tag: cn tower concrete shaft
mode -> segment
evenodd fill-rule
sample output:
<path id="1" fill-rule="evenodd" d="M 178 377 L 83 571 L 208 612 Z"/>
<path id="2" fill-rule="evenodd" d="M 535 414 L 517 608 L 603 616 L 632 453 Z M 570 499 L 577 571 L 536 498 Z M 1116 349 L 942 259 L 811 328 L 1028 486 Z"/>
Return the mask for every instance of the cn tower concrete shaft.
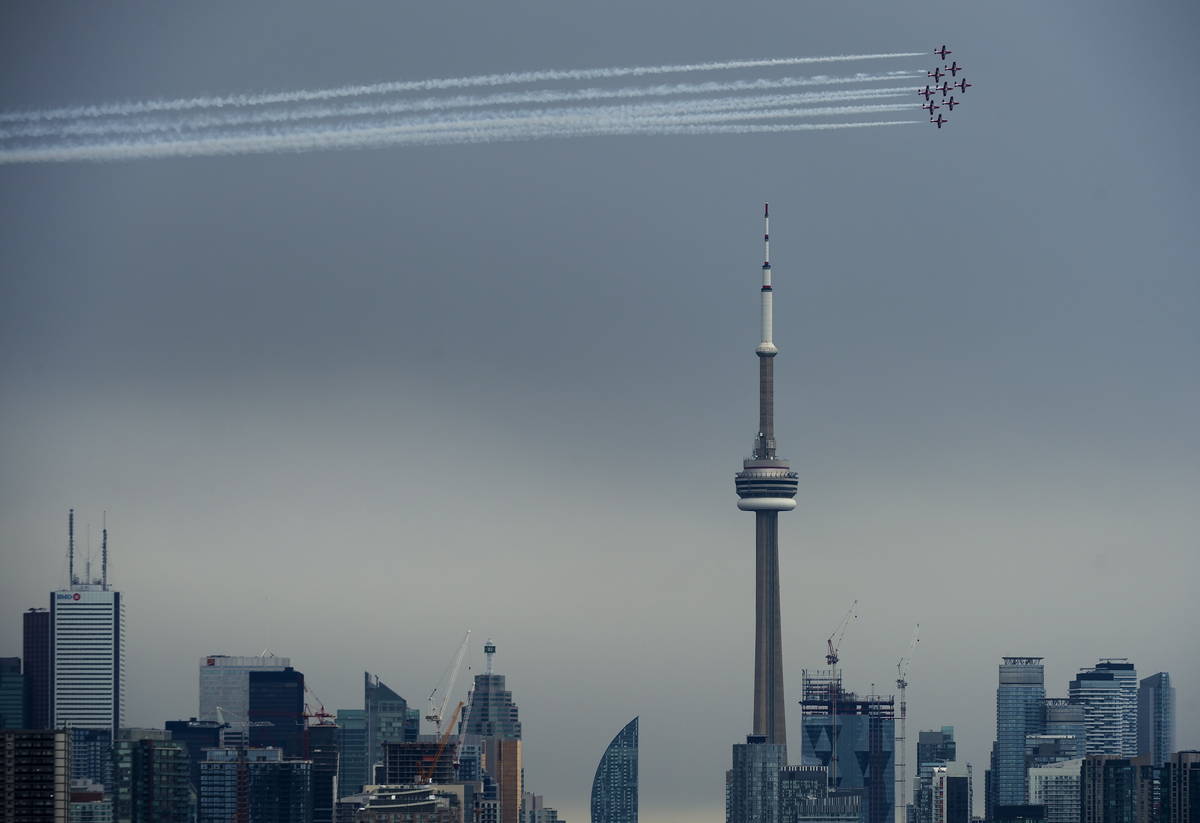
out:
<path id="1" fill-rule="evenodd" d="M 759 361 L 759 426 L 752 457 L 743 462 L 743 469 L 735 477 L 740 509 L 754 512 L 756 520 L 756 567 L 755 656 L 753 734 L 765 736 L 769 743 L 787 744 L 782 659 L 778 535 L 778 513 L 794 509 L 798 481 L 788 462 L 776 456 L 774 429 L 774 360 L 778 350 L 773 341 L 773 290 L 768 231 L 764 231 L 765 259 L 762 269 L 762 339 L 756 350 Z M 764 207 L 764 224 L 768 226 L 768 211 Z"/>

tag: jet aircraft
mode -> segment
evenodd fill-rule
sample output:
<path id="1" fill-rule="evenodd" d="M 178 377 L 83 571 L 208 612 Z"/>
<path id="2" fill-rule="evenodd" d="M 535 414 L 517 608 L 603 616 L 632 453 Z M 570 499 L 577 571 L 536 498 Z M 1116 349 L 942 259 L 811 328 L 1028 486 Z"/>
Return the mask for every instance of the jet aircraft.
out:
<path id="1" fill-rule="evenodd" d="M 950 122 L 939 114 L 936 119 L 932 117 L 930 118 L 930 122 L 936 124 L 939 131 L 943 124 Z"/>
<path id="2" fill-rule="evenodd" d="M 945 100 L 944 105 L 952 112 L 957 105 L 961 105 L 961 102 L 956 100 L 952 94 L 946 102 Z"/>
<path id="3" fill-rule="evenodd" d="M 941 67 L 937 67 L 933 72 L 927 72 L 927 76 L 933 78 L 937 82 L 941 80 L 945 73 L 942 71 Z"/>
<path id="4" fill-rule="evenodd" d="M 935 93 L 927 84 L 923 89 L 918 89 L 917 93 L 925 97 L 926 101 Z"/>
<path id="5" fill-rule="evenodd" d="M 944 60 L 945 56 L 953 52 L 945 47 L 944 43 L 939 50 L 933 50 L 933 54 L 937 55 Z"/>
<path id="6" fill-rule="evenodd" d="M 941 85 L 934 88 L 934 91 L 940 91 L 944 98 L 953 87 L 944 82 Z"/>
<path id="7" fill-rule="evenodd" d="M 966 88 L 972 87 L 974 85 L 967 82 L 964 77 L 957 83 L 952 85 L 960 90 L 961 93 L 965 93 Z"/>
<path id="8" fill-rule="evenodd" d="M 921 108 L 928 111 L 931 117 L 932 117 L 934 111 L 940 108 L 939 104 L 934 104 L 930 101 L 922 105 Z"/>
<path id="9" fill-rule="evenodd" d="M 948 72 L 950 73 L 952 77 L 955 77 L 958 72 L 963 71 L 963 67 L 958 65 L 954 60 L 950 66 L 946 67 Z"/>

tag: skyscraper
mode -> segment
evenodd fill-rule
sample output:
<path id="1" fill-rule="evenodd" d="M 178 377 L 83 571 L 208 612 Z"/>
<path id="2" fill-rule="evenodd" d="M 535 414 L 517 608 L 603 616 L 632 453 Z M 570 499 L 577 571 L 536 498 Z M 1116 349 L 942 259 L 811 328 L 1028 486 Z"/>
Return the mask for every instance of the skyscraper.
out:
<path id="1" fill-rule="evenodd" d="M 281 671 L 251 671 L 248 677 L 248 705 L 249 737 L 251 745 L 257 747 L 275 747 L 281 749 L 285 758 L 298 758 L 304 755 L 304 675 L 292 668 L 288 667 Z"/>
<path id="2" fill-rule="evenodd" d="M 756 543 L 755 670 L 754 674 L 753 735 L 767 738 L 767 742 L 786 745 L 786 730 L 782 656 L 778 552 L 778 513 L 794 509 L 799 478 L 787 461 L 777 456 L 774 429 L 774 359 L 779 351 L 773 341 L 773 296 L 772 271 L 769 259 L 769 208 L 764 204 L 764 262 L 762 266 L 761 305 L 761 340 L 755 350 L 759 366 L 759 425 L 751 457 L 743 462 L 743 470 L 736 475 L 735 486 L 739 496 L 738 509 L 755 512 Z"/>
<path id="3" fill-rule="evenodd" d="M 368 770 L 367 718 L 365 709 L 338 709 L 336 716 L 336 723 L 338 730 L 339 768 L 337 788 L 339 797 L 345 797 L 360 793 L 367 782 Z"/>
<path id="4" fill-rule="evenodd" d="M 68 823 L 71 775 L 68 734 L 65 730 L 0 730 L 0 819 L 16 821 L 52 821 L 58 823 Z"/>
<path id="5" fill-rule="evenodd" d="M 234 821 L 249 823 L 309 823 L 312 814 L 310 781 L 311 763 L 305 760 L 286 760 L 277 748 L 219 748 L 206 751 L 207 758 L 201 765 L 201 792 L 199 806 L 199 823 L 228 823 Z"/>
<path id="6" fill-rule="evenodd" d="M 1026 736 L 1041 733 L 1044 728 L 1044 669 L 1041 657 L 1004 657 L 999 669 L 999 681 L 996 696 L 996 739 L 993 747 L 990 779 L 989 820 L 993 806 L 1015 806 L 1025 804 L 1027 799 Z"/>
<path id="7" fill-rule="evenodd" d="M 16 657 L 0 657 L 0 729 L 26 729 L 24 708 L 25 698 L 24 678 L 21 669 L 21 659 Z"/>
<path id="8" fill-rule="evenodd" d="M 187 720 L 166 721 L 164 727 L 171 735 L 171 740 L 184 746 L 188 753 L 189 769 L 189 778 L 194 792 L 198 797 L 200 785 L 200 764 L 205 758 L 204 749 L 220 747 L 221 725 L 215 721 L 205 721 L 191 718 Z"/>
<path id="9" fill-rule="evenodd" d="M 596 770 L 591 790 L 591 823 L 638 823 L 638 718 L 634 717 L 611 741 L 601 758 Z"/>
<path id="10" fill-rule="evenodd" d="M 248 715 L 249 691 L 249 673 L 256 671 L 282 671 L 291 665 L 290 659 L 265 652 L 259 656 L 232 656 L 221 654 L 211 654 L 200 658 L 198 670 L 199 700 L 199 720 L 218 721 L 217 707 L 221 708 L 224 721 L 243 731 Z"/>
<path id="11" fill-rule="evenodd" d="M 1083 759 L 1061 760 L 1051 764 L 1031 768 L 1028 773 L 1029 787 L 1029 804 L 1044 806 L 1045 823 L 1079 823 L 1081 807 L 1080 794 L 1080 776 Z"/>
<path id="12" fill-rule="evenodd" d="M 968 763 L 952 762 L 942 766 L 933 767 L 931 778 L 933 799 L 933 823 L 971 823 L 973 810 L 972 767 Z"/>
<path id="13" fill-rule="evenodd" d="M 31 608 L 23 614 L 23 656 L 25 701 L 25 717 L 26 729 L 50 729 L 52 661 L 51 651 L 52 643 L 50 613 L 47 609 Z"/>
<path id="14" fill-rule="evenodd" d="M 305 758 L 311 761 L 312 823 L 333 823 L 334 806 L 337 799 L 335 795 L 336 782 L 339 769 L 338 728 L 334 723 L 323 722 L 305 728 Z"/>
<path id="15" fill-rule="evenodd" d="M 913 823 L 933 823 L 934 815 L 933 774 L 934 768 L 946 765 L 956 760 L 956 745 L 953 726 L 943 726 L 940 731 L 930 730 L 919 731 L 917 746 L 917 769 L 913 795 Z"/>
<path id="16" fill-rule="evenodd" d="M 384 743 L 416 741 L 419 733 L 419 714 L 409 708 L 406 700 L 376 677 L 364 671 L 364 709 L 367 721 L 367 751 L 368 759 L 363 782 L 368 785 L 376 782 L 372 773 L 376 764 L 382 764 L 384 760 Z"/>
<path id="17" fill-rule="evenodd" d="M 495 644 L 489 639 L 485 644 L 486 667 L 484 673 L 475 676 L 463 730 L 464 735 L 481 737 L 484 758 L 484 769 L 495 782 L 500 808 L 500 823 L 517 823 L 524 791 L 523 778 L 523 756 L 519 710 L 506 686 L 506 676 L 494 673 Z"/>
<path id="18" fill-rule="evenodd" d="M 118 731 L 113 746 L 113 817 L 122 823 L 191 823 L 193 815 L 188 753 L 184 744 L 172 740 L 170 732 L 162 730 L 125 728 Z"/>
<path id="19" fill-rule="evenodd" d="M 1102 659 L 1095 667 L 1081 670 L 1070 683 L 1068 691 L 1070 701 L 1083 706 L 1086 728 L 1086 754 L 1091 755 L 1110 755 L 1131 758 L 1137 754 L 1137 680 L 1134 665 L 1123 659 Z"/>
<path id="20" fill-rule="evenodd" d="M 769 743 L 764 735 L 748 735 L 745 744 L 734 744 L 732 748 L 732 768 L 726 773 L 726 823 L 779 823 L 780 780 L 781 773 L 787 764 L 786 745 L 779 743 Z"/>
<path id="21" fill-rule="evenodd" d="M 1174 751 L 1175 725 L 1175 690 L 1170 681 L 1170 675 L 1164 671 L 1141 680 L 1138 691 L 1138 722 L 1137 726 L 1138 742 L 1137 754 L 1142 757 L 1149 757 L 1152 765 L 1159 766 L 1166 762 Z"/>
<path id="22" fill-rule="evenodd" d="M 1106 755 L 1089 755 L 1082 760 L 1080 775 L 1081 797 L 1081 823 L 1136 823 L 1136 807 L 1138 770 L 1129 758 Z"/>

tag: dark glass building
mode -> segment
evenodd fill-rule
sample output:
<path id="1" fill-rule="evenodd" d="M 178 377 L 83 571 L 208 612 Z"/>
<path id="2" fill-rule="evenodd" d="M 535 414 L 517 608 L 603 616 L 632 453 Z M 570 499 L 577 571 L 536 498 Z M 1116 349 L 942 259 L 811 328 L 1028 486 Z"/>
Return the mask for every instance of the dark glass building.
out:
<path id="1" fill-rule="evenodd" d="M 187 720 L 166 721 L 165 728 L 171 735 L 172 740 L 184 746 L 188 753 L 189 765 L 189 780 L 197 796 L 199 795 L 200 773 L 200 763 L 205 760 L 205 749 L 220 747 L 220 738 L 221 724 L 215 721 L 206 721 L 193 718 Z"/>
<path id="2" fill-rule="evenodd" d="M 367 714 L 365 709 L 338 709 L 336 716 L 338 731 L 339 765 L 338 788 L 338 795 L 343 798 L 360 793 L 367 780 L 368 756 L 367 731 Z"/>
<path id="3" fill-rule="evenodd" d="M 24 706 L 25 699 L 24 680 L 21 669 L 21 659 L 16 657 L 0 657 L 0 729 L 26 729 Z"/>
<path id="4" fill-rule="evenodd" d="M 0 730 L 0 821 L 66 821 L 68 817 L 71 778 L 68 737 L 66 730 Z"/>
<path id="5" fill-rule="evenodd" d="M 278 749 L 234 749 L 223 748 L 209 750 L 201 768 L 201 789 L 198 823 L 312 823 L 311 793 L 311 763 L 306 760 L 285 760 Z"/>
<path id="6" fill-rule="evenodd" d="M 726 823 L 779 823 L 780 774 L 786 765 L 786 744 L 767 742 L 766 735 L 748 735 L 746 743 L 732 745 L 732 767 L 726 774 Z"/>
<path id="7" fill-rule="evenodd" d="M 1137 823 L 1137 814 L 1138 769 L 1131 759 L 1108 755 L 1090 755 L 1083 759 L 1080 776 L 1081 798 L 1081 823 Z"/>
<path id="8" fill-rule="evenodd" d="M 443 784 L 455 782 L 456 776 L 454 762 L 455 748 L 452 743 L 443 747 L 435 740 L 406 743 L 384 743 L 385 754 L 383 783 L 397 785 L 423 783 L 422 775 L 427 772 L 433 783 Z"/>
<path id="9" fill-rule="evenodd" d="M 51 674 L 52 668 L 50 611 L 33 608 L 23 614 L 23 644 L 25 723 L 28 729 L 48 729 L 51 725 Z"/>
<path id="10" fill-rule="evenodd" d="M 113 780 L 112 795 L 114 819 L 127 823 L 191 823 L 193 816 L 193 793 L 190 782 L 188 752 L 183 744 L 171 740 L 170 732 L 163 730 L 137 729 L 119 729 L 113 745 Z"/>
<path id="11" fill-rule="evenodd" d="M 999 668 L 999 680 L 996 696 L 996 737 L 992 752 L 988 802 L 989 818 L 994 815 L 994 806 L 1016 806 L 1025 804 L 1027 796 L 1026 736 L 1044 732 L 1045 697 L 1043 657 L 1004 657 Z"/>
<path id="12" fill-rule="evenodd" d="M 591 793 L 591 823 L 637 823 L 639 794 L 638 789 L 639 766 L 638 759 L 638 739 L 639 719 L 635 716 L 611 741 L 600 760 L 595 773 Z"/>
<path id="13" fill-rule="evenodd" d="M 248 715 L 250 744 L 254 747 L 275 747 L 281 749 L 285 758 L 296 758 L 304 755 L 304 678 L 302 673 L 288 667 L 280 671 L 250 671 L 248 678 Z"/>
<path id="14" fill-rule="evenodd" d="M 305 757 L 312 762 L 311 780 L 312 794 L 312 823 L 333 823 L 333 812 L 336 799 L 334 795 L 339 766 L 338 727 L 331 723 L 323 723 L 305 728 Z"/>
<path id="15" fill-rule="evenodd" d="M 1141 680 L 1138 689 L 1138 713 L 1137 728 L 1139 756 L 1149 758 L 1152 765 L 1158 766 L 1166 762 L 1174 750 L 1175 728 L 1175 690 L 1171 683 L 1169 673 L 1161 672 Z"/>
<path id="16" fill-rule="evenodd" d="M 485 644 L 486 672 L 475 676 L 469 704 L 464 734 L 490 738 L 521 740 L 521 727 L 518 708 L 513 701 L 512 692 L 506 689 L 505 675 L 495 674 L 493 670 L 496 647 L 490 640 Z"/>
<path id="17" fill-rule="evenodd" d="M 364 672 L 364 710 L 366 714 L 366 765 L 361 778 L 355 778 L 356 784 L 360 779 L 363 784 L 371 784 L 375 782 L 372 772 L 374 765 L 384 763 L 384 743 L 415 742 L 419 734 L 419 712 L 409 708 L 405 699 L 370 673 Z"/>
<path id="18" fill-rule="evenodd" d="M 933 797 L 933 772 L 936 767 L 945 766 L 956 759 L 956 745 L 953 726 L 944 726 L 939 730 L 923 730 L 919 732 L 917 744 L 917 772 L 913 795 L 913 823 L 933 823 L 934 814 Z"/>

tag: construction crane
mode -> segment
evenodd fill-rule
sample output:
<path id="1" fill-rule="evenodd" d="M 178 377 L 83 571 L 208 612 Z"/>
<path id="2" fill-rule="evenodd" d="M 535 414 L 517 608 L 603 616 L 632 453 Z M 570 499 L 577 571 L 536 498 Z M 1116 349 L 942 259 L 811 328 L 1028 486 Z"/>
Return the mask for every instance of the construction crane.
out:
<path id="1" fill-rule="evenodd" d="M 856 598 L 839 623 L 837 627 L 827 640 L 827 654 L 826 656 L 827 664 L 835 668 L 839 660 L 838 652 L 843 638 L 850 622 L 855 615 L 855 611 L 858 601 Z"/>
<path id="2" fill-rule="evenodd" d="M 468 629 L 451 663 L 429 695 L 427 712 L 425 716 L 425 720 L 433 723 L 435 727 L 435 735 L 442 735 L 442 721 L 455 685 L 468 645 L 471 631 Z M 440 690 L 442 699 L 439 704 L 434 701 Z M 449 726 L 453 727 L 453 720 Z"/>
<path id="3" fill-rule="evenodd" d="M 464 705 L 463 701 L 459 701 L 453 712 L 446 729 L 440 736 L 435 754 L 431 757 L 424 758 L 424 764 L 418 774 L 417 779 L 418 784 L 431 784 L 438 764 L 441 759 L 453 730 L 455 722 Z"/>
<path id="4" fill-rule="evenodd" d="M 899 733 L 894 744 L 898 759 L 897 766 L 896 823 L 906 823 L 906 801 L 905 796 L 906 780 L 906 690 L 908 683 L 907 679 L 912 658 L 916 646 L 919 641 L 919 622 L 914 628 L 910 645 L 905 656 L 901 657 L 897 664 L 897 678 L 896 683 L 900 699 Z"/>
<path id="5" fill-rule="evenodd" d="M 305 692 L 312 697 L 318 707 L 317 711 L 312 711 L 308 703 L 304 703 L 303 717 L 307 720 L 309 720 L 315 717 L 317 721 L 316 725 L 333 725 L 332 719 L 335 715 L 326 711 L 323 702 L 312 690 L 306 683 L 304 687 Z"/>

